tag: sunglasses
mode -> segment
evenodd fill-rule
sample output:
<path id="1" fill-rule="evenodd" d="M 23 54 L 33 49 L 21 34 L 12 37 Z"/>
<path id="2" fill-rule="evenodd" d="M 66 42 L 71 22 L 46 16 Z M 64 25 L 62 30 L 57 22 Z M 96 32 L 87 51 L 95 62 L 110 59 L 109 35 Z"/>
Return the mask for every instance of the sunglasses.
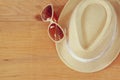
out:
<path id="1" fill-rule="evenodd" d="M 48 27 L 48 34 L 51 40 L 53 40 L 55 42 L 60 42 L 62 39 L 63 41 L 64 35 L 65 37 L 64 32 L 62 28 L 58 23 L 58 17 L 57 17 L 55 12 L 53 8 L 53 5 L 52 4 L 48 4 L 45 8 L 44 7 L 41 13 L 41 18 L 43 22 L 50 22 L 49 26 Z"/>

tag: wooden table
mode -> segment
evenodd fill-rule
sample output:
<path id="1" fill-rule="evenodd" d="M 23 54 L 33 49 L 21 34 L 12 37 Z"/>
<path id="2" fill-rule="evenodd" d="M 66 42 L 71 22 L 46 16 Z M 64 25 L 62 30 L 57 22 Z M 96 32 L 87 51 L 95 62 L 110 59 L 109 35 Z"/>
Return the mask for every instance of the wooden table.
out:
<path id="1" fill-rule="evenodd" d="M 44 23 L 40 21 L 39 16 L 39 14 L 41 10 L 46 4 L 50 3 L 54 4 L 55 10 L 59 13 L 67 1 L 68 0 L 0 0 L 0 80 L 120 80 L 120 56 L 107 68 L 99 72 L 90 74 L 80 73 L 72 70 L 63 64 L 63 63 L 59 58 L 55 49 L 55 45 L 54 44 L 48 37 L 47 33 L 47 29 L 48 23 Z"/>

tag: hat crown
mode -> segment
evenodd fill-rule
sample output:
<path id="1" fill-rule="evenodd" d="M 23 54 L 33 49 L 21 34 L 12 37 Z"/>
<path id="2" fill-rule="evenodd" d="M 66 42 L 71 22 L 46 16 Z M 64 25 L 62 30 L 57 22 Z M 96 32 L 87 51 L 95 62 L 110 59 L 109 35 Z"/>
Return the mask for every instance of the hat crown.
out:
<path id="1" fill-rule="evenodd" d="M 104 28 L 105 27 L 106 19 L 107 17 L 105 8 L 103 6 L 95 4 L 91 4 L 93 5 L 88 5 L 85 9 L 82 14 L 82 16 L 80 19 L 79 16 L 80 16 L 79 13 L 75 16 L 78 16 L 77 23 L 75 24 L 80 25 L 81 25 L 81 27 L 77 27 L 78 32 L 79 31 L 78 35 L 80 35 L 79 37 L 81 44 L 84 49 L 89 48 L 89 45 L 90 47 L 92 43 L 94 43 L 97 38 Z M 82 22 L 79 22 L 80 21 Z"/>
<path id="2" fill-rule="evenodd" d="M 77 5 L 72 14 L 69 22 L 68 39 L 68 44 L 70 48 L 76 55 L 76 56 L 89 59 L 95 58 L 95 57 L 100 55 L 104 53 L 105 53 L 106 49 L 108 49 L 108 46 L 109 48 L 111 43 L 112 45 L 114 35 L 116 32 L 116 18 L 115 13 L 112 6 L 109 2 L 102 0 L 96 1 L 98 0 L 86 0 L 88 1 L 84 1 Z"/>

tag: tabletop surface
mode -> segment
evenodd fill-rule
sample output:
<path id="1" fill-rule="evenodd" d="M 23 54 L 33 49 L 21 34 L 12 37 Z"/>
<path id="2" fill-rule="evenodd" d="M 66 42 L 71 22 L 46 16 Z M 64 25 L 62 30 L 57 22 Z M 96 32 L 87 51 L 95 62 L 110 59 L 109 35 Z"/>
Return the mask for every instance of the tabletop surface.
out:
<path id="1" fill-rule="evenodd" d="M 67 67 L 60 59 L 56 51 L 54 43 L 50 40 L 47 34 L 47 27 L 50 23 L 45 23 L 40 20 L 39 16 L 40 12 L 44 6 L 50 3 L 54 4 L 55 11 L 59 14 L 63 7 L 67 1 L 68 0 L 0 0 L 0 80 L 120 80 L 120 55 L 110 66 L 103 70 L 95 73 L 87 74 L 74 71 Z"/>

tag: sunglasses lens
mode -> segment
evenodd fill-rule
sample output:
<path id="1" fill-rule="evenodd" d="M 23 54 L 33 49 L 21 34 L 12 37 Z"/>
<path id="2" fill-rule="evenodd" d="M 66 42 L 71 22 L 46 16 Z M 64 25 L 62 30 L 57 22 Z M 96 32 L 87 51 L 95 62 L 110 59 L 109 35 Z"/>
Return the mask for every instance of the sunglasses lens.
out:
<path id="1" fill-rule="evenodd" d="M 56 41 L 57 41 L 61 40 L 64 36 L 64 34 L 62 30 L 59 26 L 60 25 L 54 23 L 50 25 L 49 28 L 49 34 L 52 39 Z"/>
<path id="2" fill-rule="evenodd" d="M 44 8 L 42 12 L 41 17 L 43 20 L 47 20 L 51 18 L 52 16 L 52 7 L 53 6 L 49 5 L 48 6 Z"/>

